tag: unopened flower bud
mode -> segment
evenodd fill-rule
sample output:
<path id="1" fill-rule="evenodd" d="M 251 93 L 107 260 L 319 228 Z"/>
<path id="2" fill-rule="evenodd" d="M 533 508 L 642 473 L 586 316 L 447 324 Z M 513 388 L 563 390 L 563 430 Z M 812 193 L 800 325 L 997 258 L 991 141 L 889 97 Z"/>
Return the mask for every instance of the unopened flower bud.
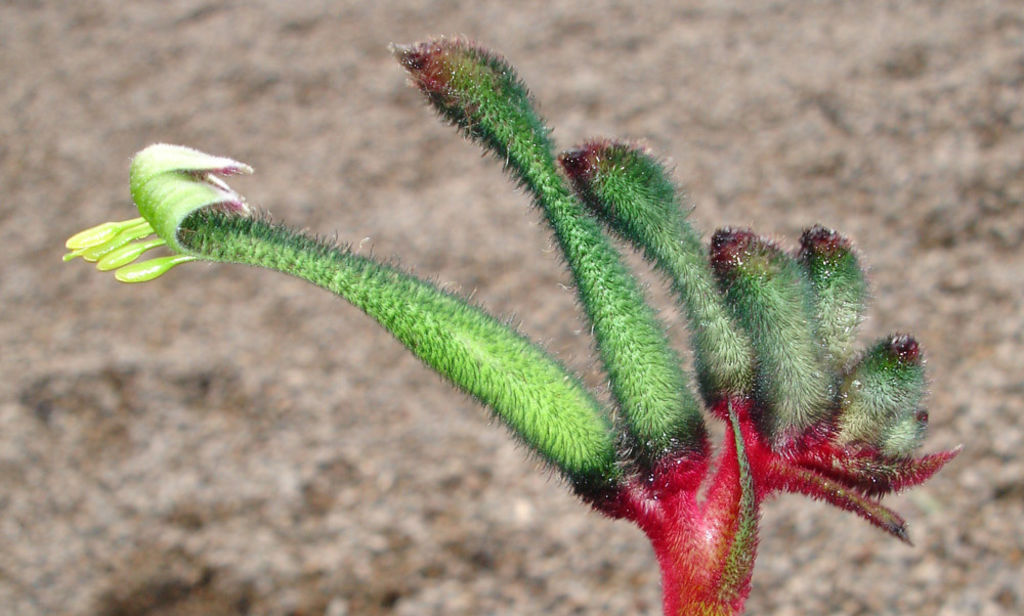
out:
<path id="1" fill-rule="evenodd" d="M 857 328 L 864 310 L 867 293 L 866 279 L 850 241 L 835 231 L 817 225 L 803 232 L 799 257 L 814 291 L 814 302 L 817 325 L 817 334 L 834 369 L 842 368 L 851 358 Z"/>
<path id="2" fill-rule="evenodd" d="M 922 411 L 919 406 L 925 390 L 925 381 L 923 360 L 918 343 L 909 335 L 897 334 L 882 340 L 869 350 L 844 380 L 841 390 L 841 411 L 839 416 L 837 440 L 841 443 L 865 443 L 893 456 L 908 456 L 919 445 L 927 419 L 927 413 Z"/>

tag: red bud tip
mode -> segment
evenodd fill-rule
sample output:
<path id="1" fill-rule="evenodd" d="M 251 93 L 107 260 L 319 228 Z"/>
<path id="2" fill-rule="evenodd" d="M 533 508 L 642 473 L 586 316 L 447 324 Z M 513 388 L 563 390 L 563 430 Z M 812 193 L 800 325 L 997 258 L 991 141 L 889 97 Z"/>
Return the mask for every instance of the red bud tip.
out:
<path id="1" fill-rule="evenodd" d="M 446 58 L 456 43 L 445 39 L 435 40 L 409 45 L 391 45 L 390 49 L 402 66 L 409 71 L 417 86 L 427 92 L 441 92 L 445 90 L 450 76 L 450 70 L 445 70 Z"/>
<path id="2" fill-rule="evenodd" d="M 412 72 L 416 72 L 420 71 L 425 67 L 427 58 L 430 51 L 431 43 L 421 43 L 412 45 L 394 44 L 390 45 L 389 49 L 403 67 Z"/>
<path id="3" fill-rule="evenodd" d="M 507 63 L 491 52 L 467 40 L 458 38 L 440 38 L 434 40 L 408 45 L 391 44 L 389 48 L 401 65 L 409 72 L 417 86 L 426 93 L 433 94 L 450 95 L 453 78 L 460 68 L 466 66 L 466 62 L 477 65 L 491 65 L 492 70 L 500 72 L 507 69 Z"/>
<path id="4" fill-rule="evenodd" d="M 826 256 L 834 256 L 842 252 L 849 252 L 852 248 L 852 244 L 848 239 L 835 231 L 820 225 L 816 225 L 804 231 L 801 237 L 801 253 Z"/>
<path id="5" fill-rule="evenodd" d="M 716 231 L 712 237 L 710 245 L 710 256 L 711 264 L 715 272 L 720 276 L 726 275 L 742 264 L 744 258 L 749 252 L 753 244 L 758 241 L 756 234 L 746 229 L 725 228 Z"/>
<path id="6" fill-rule="evenodd" d="M 595 139 L 584 143 L 578 148 L 564 152 L 558 158 L 559 162 L 571 180 L 578 183 L 586 183 L 592 181 L 594 173 L 604 165 L 619 159 L 615 155 L 626 151 L 632 147 L 622 143 L 599 139 Z"/>
<path id="7" fill-rule="evenodd" d="M 585 183 L 590 180 L 595 169 L 594 161 L 592 157 L 592 151 L 586 147 L 567 151 L 559 155 L 558 162 L 572 181 L 576 183 Z"/>
<path id="8" fill-rule="evenodd" d="M 912 336 L 904 334 L 899 334 L 892 337 L 889 344 L 890 351 L 902 362 L 911 363 L 917 362 L 920 357 L 920 349 L 918 343 Z"/>

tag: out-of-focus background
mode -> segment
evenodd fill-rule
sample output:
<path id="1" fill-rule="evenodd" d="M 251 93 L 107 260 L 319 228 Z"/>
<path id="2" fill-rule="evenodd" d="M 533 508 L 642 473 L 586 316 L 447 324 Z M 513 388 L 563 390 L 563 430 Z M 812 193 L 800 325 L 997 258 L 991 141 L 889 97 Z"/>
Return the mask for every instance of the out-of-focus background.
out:
<path id="1" fill-rule="evenodd" d="M 887 501 L 912 522 L 913 548 L 900 544 L 848 514 L 792 496 L 768 503 L 749 614 L 991 615 L 1024 613 L 1024 367 L 1024 4 L 1018 1 L 900 2 L 725 1 L 597 2 L 55 2 L 16 0 L 0 4 L 0 420 L 0 603 L 3 613 L 93 615 L 659 614 L 658 570 L 646 539 L 632 526 L 603 519 L 580 505 L 472 402 L 451 390 L 362 314 L 325 293 L 274 273 L 229 266 L 189 265 L 151 284 L 128 287 L 80 262 L 61 264 L 63 239 L 85 226 L 134 215 L 126 190 L 129 156 L 153 141 L 180 143 L 249 162 L 258 172 L 232 185 L 280 220 L 352 243 L 459 291 L 498 314 L 511 316 L 597 388 L 604 383 L 548 231 L 496 164 L 439 122 L 407 83 L 385 46 L 443 34 L 465 34 L 503 53 L 517 65 L 563 148 L 595 135 L 639 138 L 671 161 L 705 233 L 726 225 L 752 226 L 793 247 L 802 228 L 820 221 L 853 237 L 871 269 L 875 299 L 863 332 L 866 342 L 894 331 L 913 331 L 928 353 L 931 387 L 929 452 L 964 443 L 964 453 L 928 485 Z M 682 348 L 686 331 L 660 280 L 632 256 Z"/>

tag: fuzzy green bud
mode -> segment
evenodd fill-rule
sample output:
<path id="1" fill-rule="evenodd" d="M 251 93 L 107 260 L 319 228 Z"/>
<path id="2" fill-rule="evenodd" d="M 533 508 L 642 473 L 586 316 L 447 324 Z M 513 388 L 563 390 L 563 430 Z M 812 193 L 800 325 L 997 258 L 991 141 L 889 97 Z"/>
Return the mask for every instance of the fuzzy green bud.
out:
<path id="1" fill-rule="evenodd" d="M 715 232 L 711 244 L 711 263 L 718 279 L 719 286 L 734 317 L 746 330 L 753 344 L 758 361 L 755 394 L 768 410 L 761 425 L 776 444 L 783 443 L 826 417 L 831 399 L 831 376 L 823 370 L 814 336 L 810 285 L 796 260 L 767 240 L 745 230 L 726 229 Z"/>
<path id="2" fill-rule="evenodd" d="M 599 351 L 628 435 L 628 448 L 643 468 L 650 469 L 664 455 L 681 451 L 706 453 L 706 433 L 699 403 L 689 389 L 681 364 L 652 308 L 646 302 L 639 284 L 595 221 L 588 216 L 557 170 L 546 128 L 512 67 L 501 57 L 460 39 L 440 39 L 409 46 L 392 46 L 393 53 L 437 111 L 460 130 L 498 156 L 515 176 L 532 194 L 554 232 L 574 278 L 583 308 L 592 324 Z"/>
<path id="3" fill-rule="evenodd" d="M 929 416 L 927 410 L 918 408 L 913 414 L 908 413 L 882 433 L 880 441 L 880 452 L 889 457 L 902 459 L 911 457 L 920 447 L 925 437 Z"/>
<path id="4" fill-rule="evenodd" d="M 673 183 L 666 168 L 645 148 L 631 144 L 603 141 L 590 141 L 577 149 L 561 154 L 559 161 L 580 197 L 602 223 L 630 242 L 671 279 L 674 290 L 688 318 L 694 348 L 696 368 L 703 397 L 711 406 L 720 399 L 748 394 L 753 383 L 753 353 L 750 341 L 728 314 L 718 292 L 700 236 L 689 223 L 680 200 L 680 191 Z"/>
<path id="5" fill-rule="evenodd" d="M 904 457 L 910 455 L 921 442 L 928 415 L 919 408 L 926 386 L 923 362 L 918 344 L 912 337 L 905 335 L 894 335 L 873 345 L 845 378 L 840 390 L 841 410 L 838 420 L 837 441 L 841 443 L 861 442 L 875 447 L 891 457 Z"/>
<path id="6" fill-rule="evenodd" d="M 391 45 L 391 51 L 440 115 L 474 140 L 478 141 L 528 180 L 528 162 L 550 157 L 548 130 L 534 108 L 527 89 L 508 62 L 492 52 L 462 39 L 441 38 L 412 45 Z"/>
<path id="7" fill-rule="evenodd" d="M 802 233 L 799 258 L 814 291 L 814 304 L 819 338 L 833 367 L 839 370 L 851 359 L 856 332 L 862 316 L 868 291 L 864 272 L 859 263 L 850 241 L 835 231 L 816 225 Z"/>

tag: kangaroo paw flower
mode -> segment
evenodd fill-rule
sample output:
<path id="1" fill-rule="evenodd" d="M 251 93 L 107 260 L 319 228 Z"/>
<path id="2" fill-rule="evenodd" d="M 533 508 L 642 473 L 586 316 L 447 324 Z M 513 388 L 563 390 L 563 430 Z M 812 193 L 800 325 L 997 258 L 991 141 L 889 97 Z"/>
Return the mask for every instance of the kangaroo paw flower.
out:
<path id="1" fill-rule="evenodd" d="M 578 496 L 603 514 L 635 522 L 649 537 L 662 570 L 665 614 L 738 615 L 750 590 L 762 503 L 778 492 L 798 493 L 854 513 L 901 540 L 909 542 L 904 518 L 881 504 L 880 496 L 923 483 L 959 453 L 960 448 L 918 457 L 928 422 L 924 357 L 914 337 L 895 334 L 860 352 L 854 344 L 869 296 L 865 272 L 850 239 L 819 225 L 805 231 L 795 252 L 750 230 L 726 228 L 703 242 L 665 165 L 645 148 L 624 141 L 593 140 L 555 157 L 550 132 L 512 65 L 499 55 L 463 39 L 439 39 L 390 49 L 438 115 L 497 157 L 538 208 L 564 257 L 607 378 L 607 396 L 598 396 L 562 363 L 508 325 L 467 301 L 397 268 L 254 215 L 222 177 L 252 171 L 246 164 L 179 146 L 155 144 L 133 157 L 129 189 L 141 217 L 92 227 L 67 239 L 65 261 L 81 258 L 125 282 L 151 281 L 182 262 L 198 260 L 252 265 L 287 273 L 334 293 L 368 315 L 425 364 L 484 406 L 524 444 L 566 479 Z M 696 389 L 663 324 L 609 233 L 627 241 L 666 275 L 691 329 Z M 726 422 L 721 447 L 712 449 L 704 415 Z M 164 254 L 138 261 L 153 250 Z"/>
<path id="2" fill-rule="evenodd" d="M 242 196 L 235 192 L 218 176 L 253 172 L 249 166 L 231 159 L 212 156 L 190 148 L 165 144 L 155 144 L 141 151 L 133 158 L 130 174 L 131 195 L 142 216 L 125 221 L 103 223 L 75 234 L 67 240 L 66 247 L 71 251 L 64 256 L 65 262 L 80 257 L 103 271 L 115 270 L 115 278 L 122 282 L 143 282 L 155 279 L 179 264 L 199 259 L 179 243 L 177 235 L 180 224 L 192 212 L 205 208 L 216 208 L 228 213 L 249 216 L 250 210 Z M 173 254 L 138 262 L 134 262 L 149 250 L 166 246 Z"/>

